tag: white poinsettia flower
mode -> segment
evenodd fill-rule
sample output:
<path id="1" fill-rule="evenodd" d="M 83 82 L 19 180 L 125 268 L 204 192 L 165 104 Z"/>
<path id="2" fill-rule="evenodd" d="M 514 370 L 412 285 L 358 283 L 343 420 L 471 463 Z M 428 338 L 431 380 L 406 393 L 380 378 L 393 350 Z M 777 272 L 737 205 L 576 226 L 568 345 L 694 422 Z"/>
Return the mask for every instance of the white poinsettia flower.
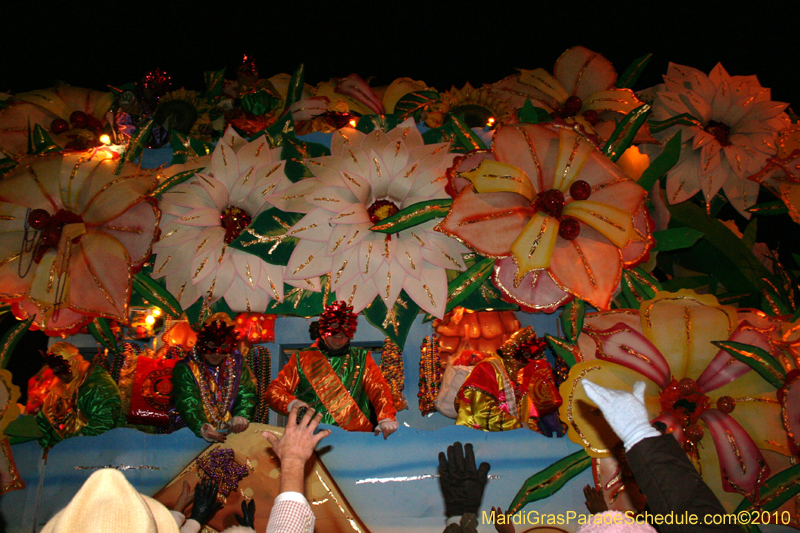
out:
<path id="1" fill-rule="evenodd" d="M 455 157 L 448 152 L 449 143 L 426 145 L 413 120 L 409 119 L 387 133 L 375 130 L 367 135 L 349 127 L 333 133 L 331 155 L 305 161 L 315 177 L 303 180 L 268 198 L 278 208 L 307 214 L 286 233 L 300 239 L 286 267 L 285 280 L 296 280 L 330 273 L 331 286 L 338 298 L 348 301 L 357 312 L 366 307 L 379 295 L 390 309 L 403 289 L 423 310 L 439 317 L 443 316 L 447 299 L 446 269 L 464 270 L 461 254 L 468 250 L 453 238 L 434 231 L 437 221 L 432 220 L 394 234 L 379 233 L 370 229 L 376 223 L 418 202 L 445 198 L 446 171 Z"/>
<path id="2" fill-rule="evenodd" d="M 202 296 L 211 304 L 221 298 L 236 312 L 263 312 L 270 299 L 283 300 L 284 267 L 268 264 L 256 256 L 227 246 L 261 213 L 272 207 L 266 198 L 287 181 L 284 172 L 285 161 L 280 161 L 280 150 L 272 150 L 264 136 L 249 143 L 230 128 L 218 143 L 205 169 L 190 180 L 175 186 L 163 195 L 159 205 L 162 210 L 161 237 L 154 247 L 157 257 L 153 273 L 154 278 L 166 277 L 167 289 L 178 298 L 185 309 Z"/>
<path id="3" fill-rule="evenodd" d="M 680 203 L 701 191 L 708 203 L 721 188 L 734 207 L 749 218 L 746 209 L 756 202 L 759 184 L 747 178 L 763 168 L 768 158 L 776 153 L 776 140 L 778 132 L 788 124 L 788 118 L 784 111 L 788 104 L 771 101 L 770 89 L 762 87 L 755 76 L 730 76 L 720 64 L 716 65 L 709 75 L 690 67 L 670 63 L 663 85 L 656 86 L 652 115 L 654 120 L 663 121 L 686 113 L 696 120 L 698 124 L 673 126 L 653 135 L 664 142 L 680 130 L 682 143 L 679 162 L 667 173 L 667 195 L 670 203 Z M 652 148 L 645 147 L 646 151 L 653 152 Z"/>

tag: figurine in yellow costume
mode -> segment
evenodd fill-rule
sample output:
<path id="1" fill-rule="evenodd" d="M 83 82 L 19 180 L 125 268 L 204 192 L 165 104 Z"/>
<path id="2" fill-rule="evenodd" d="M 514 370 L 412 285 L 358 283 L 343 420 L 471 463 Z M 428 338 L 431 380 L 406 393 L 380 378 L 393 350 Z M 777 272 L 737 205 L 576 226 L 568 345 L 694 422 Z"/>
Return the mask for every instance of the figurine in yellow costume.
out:
<path id="1" fill-rule="evenodd" d="M 456 424 L 486 431 L 503 431 L 525 427 L 549 436 L 554 432 L 561 435 L 561 427 L 554 413 L 562 403 L 561 398 L 555 385 L 551 366 L 544 358 L 545 340 L 538 338 L 530 326 L 516 331 L 497 351 L 497 355 L 493 355 L 478 363 L 470 373 L 458 393 L 455 402 L 458 413 Z"/>
<path id="2" fill-rule="evenodd" d="M 190 354 L 175 365 L 172 381 L 175 407 L 186 425 L 198 436 L 210 442 L 224 442 L 226 432 L 239 433 L 246 430 L 253 415 L 256 401 L 256 394 L 249 370 L 242 355 L 236 350 L 237 340 L 232 321 L 219 313 L 209 318 L 198 334 L 196 343 Z"/>
<path id="3" fill-rule="evenodd" d="M 54 381 L 43 400 L 41 409 L 36 416 L 37 424 L 44 434 L 38 441 L 43 448 L 49 448 L 64 439 L 76 436 L 92 436 L 101 434 L 117 426 L 120 418 L 121 404 L 119 390 L 110 375 L 101 367 L 90 363 L 83 358 L 76 347 L 66 342 L 57 342 L 50 347 L 44 357 L 45 361 L 58 379 Z"/>
<path id="4" fill-rule="evenodd" d="M 294 405 L 308 406 L 323 414 L 322 423 L 337 425 L 349 431 L 373 431 L 376 435 L 381 432 L 385 439 L 397 429 L 396 412 L 390 388 L 368 350 L 350 346 L 350 340 L 355 334 L 357 319 L 350 306 L 341 301 L 328 305 L 319 320 L 319 337 L 310 348 L 295 353 L 266 391 L 266 400 L 275 411 L 287 414 Z M 374 409 L 377 426 L 370 421 Z"/>

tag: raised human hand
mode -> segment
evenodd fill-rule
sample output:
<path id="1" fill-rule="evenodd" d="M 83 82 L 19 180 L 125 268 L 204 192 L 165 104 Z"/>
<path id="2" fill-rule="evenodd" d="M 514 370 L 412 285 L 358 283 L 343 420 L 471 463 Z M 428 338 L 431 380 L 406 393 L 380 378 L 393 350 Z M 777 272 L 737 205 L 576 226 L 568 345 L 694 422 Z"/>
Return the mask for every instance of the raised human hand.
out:
<path id="1" fill-rule="evenodd" d="M 656 436 L 661 436 L 659 432 L 650 425 L 650 419 L 644 401 L 644 394 L 646 386 L 643 381 L 639 381 L 634 384 L 632 394 L 626 391 L 610 389 L 597 385 L 584 378 L 581 382 L 588 398 L 598 406 L 609 425 L 623 442 L 626 451 L 630 450 L 635 444 L 645 438 Z"/>
<path id="2" fill-rule="evenodd" d="M 205 478 L 195 487 L 194 502 L 191 513 L 190 518 L 204 526 L 223 505 L 217 501 L 218 486 L 216 482 L 210 478 Z"/>
<path id="3" fill-rule="evenodd" d="M 472 445 L 468 443 L 462 448 L 461 442 L 456 442 L 448 447 L 446 457 L 444 452 L 439 452 L 439 466 L 440 486 L 444 497 L 447 516 L 456 516 L 468 513 L 477 513 L 481 503 L 490 468 L 489 464 L 484 462 L 477 468 Z"/>

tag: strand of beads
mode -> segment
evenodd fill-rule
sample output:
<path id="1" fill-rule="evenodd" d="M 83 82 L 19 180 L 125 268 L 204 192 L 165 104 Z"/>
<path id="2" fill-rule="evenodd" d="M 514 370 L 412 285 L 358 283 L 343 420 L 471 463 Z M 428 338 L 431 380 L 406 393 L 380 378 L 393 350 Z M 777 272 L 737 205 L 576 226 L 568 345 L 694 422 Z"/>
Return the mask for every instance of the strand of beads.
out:
<path id="1" fill-rule="evenodd" d="M 400 411 L 408 408 L 407 401 L 403 392 L 404 388 L 404 364 L 402 354 L 397 345 L 387 337 L 384 342 L 382 352 L 380 369 L 383 375 L 390 387 L 396 410 Z"/>
<path id="2" fill-rule="evenodd" d="M 223 385 L 218 388 L 216 396 L 211 390 L 209 381 L 214 379 L 203 361 L 201 368 L 204 370 L 201 374 L 201 378 L 198 383 L 201 397 L 205 412 L 209 419 L 209 422 L 216 426 L 223 421 L 228 410 L 233 394 L 234 381 L 235 381 L 234 363 L 232 357 L 228 357 L 223 364 Z"/>
<path id="3" fill-rule="evenodd" d="M 256 346 L 251 349 L 247 355 L 247 363 L 256 379 L 256 387 L 258 400 L 254 417 L 253 422 L 269 424 L 269 407 L 265 399 L 264 401 L 266 390 L 271 381 L 271 354 L 268 348 L 261 346 Z"/>
<path id="4" fill-rule="evenodd" d="M 210 478 L 216 482 L 218 486 L 218 491 L 223 498 L 226 498 L 229 494 L 237 489 L 239 483 L 242 479 L 250 474 L 250 469 L 244 464 L 237 461 L 233 450 L 228 448 L 217 448 L 207 454 L 203 455 L 196 460 L 196 465 L 201 478 Z"/>
<path id="5" fill-rule="evenodd" d="M 435 411 L 435 400 L 438 395 L 441 382 L 441 367 L 438 336 L 434 334 L 425 337 L 421 349 L 420 367 L 419 390 L 418 396 L 420 413 L 424 416 Z"/>

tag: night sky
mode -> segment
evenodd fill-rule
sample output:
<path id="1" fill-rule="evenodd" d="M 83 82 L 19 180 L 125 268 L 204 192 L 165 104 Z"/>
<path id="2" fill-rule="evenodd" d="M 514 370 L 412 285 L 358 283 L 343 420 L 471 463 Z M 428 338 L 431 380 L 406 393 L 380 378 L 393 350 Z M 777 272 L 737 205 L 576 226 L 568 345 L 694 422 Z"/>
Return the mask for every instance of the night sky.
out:
<path id="1" fill-rule="evenodd" d="M 306 65 L 306 82 L 313 84 L 354 72 L 380 86 L 402 76 L 422 80 L 441 91 L 470 82 L 475 85 L 493 82 L 514 73 L 516 68 L 551 68 L 561 52 L 578 43 L 609 58 L 620 73 L 635 59 L 651 51 L 655 55 L 636 89 L 659 83 L 670 61 L 708 71 L 720 61 L 732 75 L 757 74 L 763 86 L 772 88 L 773 100 L 800 103 L 797 41 L 800 10 L 789 2 L 765 2 L 737 8 L 732 2 L 703 2 L 703 8 L 680 2 L 642 2 L 637 4 L 616 2 L 467 2 L 335 2 L 261 1 L 257 7 L 239 5 L 245 2 L 163 2 L 80 3 L 28 2 L 5 8 L 0 44 L 3 55 L 0 90 L 17 92 L 49 87 L 57 80 L 97 89 L 138 80 L 148 71 L 160 67 L 173 77 L 173 88 L 202 88 L 204 71 L 226 68 L 232 79 L 244 53 L 254 55 L 262 77 L 295 70 L 301 62 Z"/>

